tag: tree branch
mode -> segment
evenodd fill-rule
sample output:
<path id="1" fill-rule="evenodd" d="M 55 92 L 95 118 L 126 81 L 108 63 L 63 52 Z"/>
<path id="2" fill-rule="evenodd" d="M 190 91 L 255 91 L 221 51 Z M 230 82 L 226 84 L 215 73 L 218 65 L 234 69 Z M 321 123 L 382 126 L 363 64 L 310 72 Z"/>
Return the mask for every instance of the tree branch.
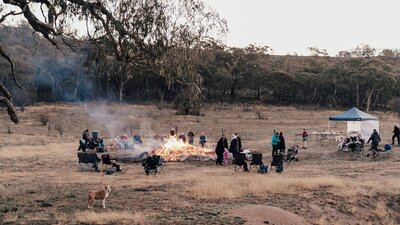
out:
<path id="1" fill-rule="evenodd" d="M 23 89 L 22 87 L 17 80 L 15 74 L 15 70 L 13 61 L 11 59 L 5 52 L 1 46 L 0 44 L 0 55 L 8 61 L 10 65 L 11 69 L 12 77 L 14 81 L 18 88 Z"/>
<path id="2" fill-rule="evenodd" d="M 20 123 L 19 122 L 19 119 L 17 114 L 12 103 L 8 98 L 0 96 L 0 102 L 2 102 L 6 105 L 8 114 L 9 114 L 11 120 L 16 124 Z M 3 86 L 1 83 L 0 86 Z"/>
<path id="3" fill-rule="evenodd" d="M 0 23 L 2 23 L 8 16 L 12 16 L 19 15 L 23 13 L 23 11 L 22 11 L 18 13 L 17 13 L 14 11 L 10 11 L 10 12 L 4 15 L 0 18 Z"/>

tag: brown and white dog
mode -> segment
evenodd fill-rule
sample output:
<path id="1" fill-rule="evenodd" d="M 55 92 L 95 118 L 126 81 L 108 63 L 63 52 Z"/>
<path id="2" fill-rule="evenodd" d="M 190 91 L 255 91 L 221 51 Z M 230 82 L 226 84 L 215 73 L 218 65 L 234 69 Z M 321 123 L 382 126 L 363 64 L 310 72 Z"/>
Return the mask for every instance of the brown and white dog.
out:
<path id="1" fill-rule="evenodd" d="M 111 187 L 109 186 L 105 186 L 105 188 L 100 190 L 94 191 L 90 191 L 88 196 L 88 200 L 87 207 L 89 208 L 93 208 L 92 206 L 95 200 L 96 199 L 100 199 L 102 200 L 103 208 L 106 208 L 105 203 L 105 201 L 109 194 L 111 190 Z"/>

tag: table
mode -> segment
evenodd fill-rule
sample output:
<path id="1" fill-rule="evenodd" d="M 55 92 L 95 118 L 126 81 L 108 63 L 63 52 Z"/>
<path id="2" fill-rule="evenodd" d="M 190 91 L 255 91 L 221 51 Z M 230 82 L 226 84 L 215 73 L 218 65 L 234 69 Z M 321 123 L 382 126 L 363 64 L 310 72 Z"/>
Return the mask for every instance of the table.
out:
<path id="1" fill-rule="evenodd" d="M 308 134 L 309 140 L 315 139 L 316 140 L 331 140 L 329 139 L 335 140 L 336 135 L 337 136 L 340 136 L 340 133 L 336 133 L 320 132 L 313 132 Z M 302 133 L 296 133 L 295 136 L 300 140 L 302 140 Z"/>

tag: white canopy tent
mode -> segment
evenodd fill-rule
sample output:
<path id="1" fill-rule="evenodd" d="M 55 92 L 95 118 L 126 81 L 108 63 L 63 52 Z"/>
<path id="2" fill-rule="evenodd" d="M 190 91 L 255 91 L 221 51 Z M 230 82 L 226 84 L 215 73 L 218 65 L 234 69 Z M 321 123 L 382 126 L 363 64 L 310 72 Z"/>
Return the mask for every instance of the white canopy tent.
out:
<path id="1" fill-rule="evenodd" d="M 365 139 L 365 140 L 369 138 L 375 128 L 379 133 L 379 122 L 377 117 L 371 115 L 364 112 L 360 110 L 355 107 L 354 107 L 349 110 L 341 114 L 329 117 L 329 121 L 346 121 L 347 123 L 347 133 L 356 132 L 360 134 L 361 138 Z"/>

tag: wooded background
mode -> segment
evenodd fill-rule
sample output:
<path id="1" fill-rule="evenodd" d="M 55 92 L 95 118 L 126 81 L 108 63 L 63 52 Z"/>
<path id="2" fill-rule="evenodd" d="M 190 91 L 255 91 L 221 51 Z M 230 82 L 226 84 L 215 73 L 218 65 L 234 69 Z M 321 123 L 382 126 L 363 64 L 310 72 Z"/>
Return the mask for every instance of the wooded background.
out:
<path id="1" fill-rule="evenodd" d="M 277 105 L 317 106 L 331 108 L 346 108 L 354 106 L 367 111 L 374 109 L 389 109 L 400 112 L 400 72 L 399 67 L 400 51 L 396 49 L 385 49 L 379 52 L 367 44 L 361 44 L 353 49 L 340 51 L 336 56 L 329 56 L 326 51 L 317 47 L 309 47 L 310 56 L 287 55 L 283 56 L 271 55 L 271 47 L 251 45 L 244 48 L 226 47 L 218 38 L 228 32 L 226 22 L 200 1 L 190 1 L 182 0 L 176 5 L 154 0 L 143 1 L 123 0 L 115 2 L 111 1 L 100 1 L 93 3 L 78 0 L 60 1 L 37 0 L 30 2 L 20 0 L 3 2 L 20 7 L 27 22 L 22 21 L 18 26 L 1 25 L 5 18 L 19 13 L 12 11 L 0 19 L 0 46 L 15 63 L 15 76 L 25 89 L 19 89 L 10 74 L 10 65 L 6 58 L 0 58 L 0 78 L 2 83 L 13 95 L 13 102 L 18 105 L 27 105 L 39 102 L 62 102 L 104 100 L 127 102 L 154 102 L 163 101 L 175 104 L 179 114 L 200 115 L 202 102 L 267 103 Z M 72 17 L 80 20 L 91 19 L 92 25 L 86 37 L 80 37 L 64 30 L 74 27 Z M 35 3 L 48 8 L 43 15 L 45 23 L 33 15 L 27 6 Z M 6 10 L 0 7 L 0 12 L 6 13 Z M 107 8 L 107 4 L 112 5 L 111 9 Z"/>

